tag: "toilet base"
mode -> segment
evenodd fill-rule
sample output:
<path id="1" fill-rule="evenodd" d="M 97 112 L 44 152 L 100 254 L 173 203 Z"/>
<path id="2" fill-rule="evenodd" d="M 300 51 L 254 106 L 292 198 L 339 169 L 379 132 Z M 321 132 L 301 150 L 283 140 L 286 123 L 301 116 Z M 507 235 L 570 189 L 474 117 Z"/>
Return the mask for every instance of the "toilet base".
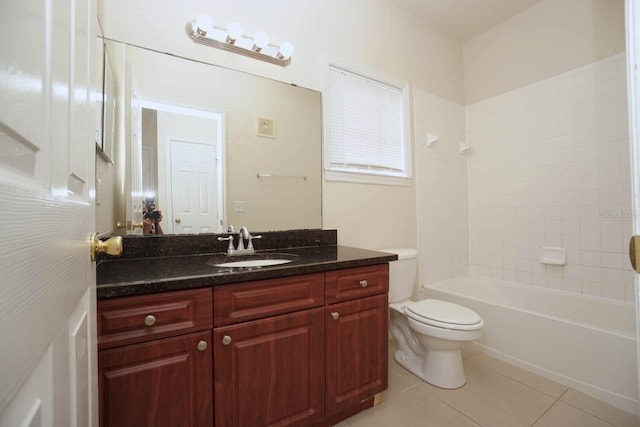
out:
<path id="1" fill-rule="evenodd" d="M 431 351 L 427 350 L 423 356 L 413 356 L 397 350 L 394 355 L 394 360 L 401 366 L 428 383 L 444 389 L 456 389 L 466 385 L 466 378 L 462 362 L 460 351 Z"/>

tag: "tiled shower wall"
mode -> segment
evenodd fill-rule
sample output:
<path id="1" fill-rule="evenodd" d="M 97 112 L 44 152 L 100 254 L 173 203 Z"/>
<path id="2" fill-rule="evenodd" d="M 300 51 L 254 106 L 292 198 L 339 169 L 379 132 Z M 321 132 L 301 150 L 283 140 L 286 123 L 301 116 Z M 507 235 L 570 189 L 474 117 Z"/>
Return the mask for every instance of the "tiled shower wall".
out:
<path id="1" fill-rule="evenodd" d="M 472 147 L 467 156 L 469 219 L 469 275 L 476 277 L 490 277 L 621 301 L 633 301 L 633 276 L 626 253 L 627 242 L 631 234 L 631 204 L 629 148 L 626 96 L 626 72 L 624 54 L 620 54 L 499 96 L 468 106 L 466 110 L 467 143 Z M 542 264 L 539 260 L 542 246 L 567 248 L 567 264 L 563 266 Z"/>

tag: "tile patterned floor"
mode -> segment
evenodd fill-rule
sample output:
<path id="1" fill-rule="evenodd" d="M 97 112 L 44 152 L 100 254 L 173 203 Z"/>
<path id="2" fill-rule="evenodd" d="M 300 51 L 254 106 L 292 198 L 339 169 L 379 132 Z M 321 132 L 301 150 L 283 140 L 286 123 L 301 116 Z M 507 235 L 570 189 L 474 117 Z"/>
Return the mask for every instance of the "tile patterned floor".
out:
<path id="1" fill-rule="evenodd" d="M 339 424 L 338 427 L 410 427 L 421 426 L 438 427 L 593 427 L 639 427 L 640 423 L 638 417 L 572 389 L 479 352 L 467 351 L 464 355 L 464 363 L 467 376 L 467 384 L 458 390 L 443 390 L 424 382 L 398 365 L 392 357 L 396 344 L 391 340 L 389 363 L 389 388 L 383 395 L 382 403 Z"/>

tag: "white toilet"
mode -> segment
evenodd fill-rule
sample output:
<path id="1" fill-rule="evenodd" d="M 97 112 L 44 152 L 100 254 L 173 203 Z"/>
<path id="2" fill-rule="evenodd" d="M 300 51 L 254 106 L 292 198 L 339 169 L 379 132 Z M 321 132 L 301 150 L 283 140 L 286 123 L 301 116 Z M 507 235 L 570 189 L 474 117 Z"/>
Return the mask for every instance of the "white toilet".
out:
<path id="1" fill-rule="evenodd" d="M 379 251 L 398 254 L 399 260 L 390 262 L 389 292 L 390 324 L 391 335 L 397 340 L 398 349 L 393 357 L 399 364 L 429 383 L 442 388 L 451 389 L 462 387 L 466 382 L 460 349 L 463 343 L 476 340 L 482 336 L 483 320 L 476 312 L 457 304 L 433 299 L 427 299 L 417 302 L 411 301 L 417 276 L 417 253 L 416 249 L 392 248 Z"/>

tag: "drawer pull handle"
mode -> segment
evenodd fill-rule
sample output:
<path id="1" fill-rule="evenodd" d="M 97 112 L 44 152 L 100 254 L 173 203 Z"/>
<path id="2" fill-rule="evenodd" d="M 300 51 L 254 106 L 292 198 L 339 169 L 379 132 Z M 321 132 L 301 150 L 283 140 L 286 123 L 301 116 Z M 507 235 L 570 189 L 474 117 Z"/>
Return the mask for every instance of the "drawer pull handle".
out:
<path id="1" fill-rule="evenodd" d="M 144 320 L 145 325 L 148 326 L 152 326 L 155 324 L 156 320 L 155 316 L 151 315 L 147 315 Z"/>
<path id="2" fill-rule="evenodd" d="M 223 345 L 229 345 L 232 341 L 231 337 L 227 335 L 224 335 L 222 341 Z"/>
<path id="3" fill-rule="evenodd" d="M 339 317 L 340 316 L 338 312 L 333 312 L 332 311 L 331 316 L 333 319 L 333 320 L 337 320 Z"/>
<path id="4" fill-rule="evenodd" d="M 369 285 L 368 284 L 367 280 L 361 280 L 359 283 L 362 288 L 365 288 Z"/>
<path id="5" fill-rule="evenodd" d="M 208 345 L 206 341 L 202 340 L 198 342 L 197 348 L 199 351 L 203 351 L 207 349 Z"/>

